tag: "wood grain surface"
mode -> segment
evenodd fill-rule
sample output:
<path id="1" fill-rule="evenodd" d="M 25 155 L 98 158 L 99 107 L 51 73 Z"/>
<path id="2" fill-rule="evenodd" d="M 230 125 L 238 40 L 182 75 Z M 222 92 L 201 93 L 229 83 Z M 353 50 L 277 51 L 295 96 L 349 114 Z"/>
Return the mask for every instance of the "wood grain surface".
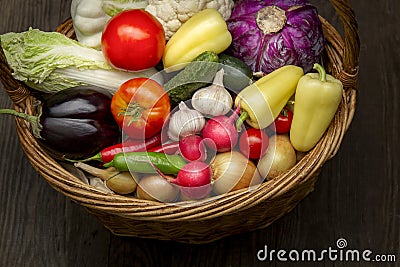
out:
<path id="1" fill-rule="evenodd" d="M 189 245 L 172 242 L 114 236 L 84 209 L 50 187 L 33 169 L 22 151 L 15 130 L 14 119 L 10 116 L 0 116 L 0 266 L 177 266 L 376 266 L 400 266 L 400 200 L 399 145 L 400 35 L 400 2 L 396 0 L 351 0 L 357 17 L 361 41 L 359 93 L 355 117 L 337 155 L 324 166 L 314 191 L 298 205 L 296 209 L 265 229 L 226 238 L 204 245 Z M 52 32 L 60 22 L 70 16 L 70 0 L 0 0 L 0 33 L 25 31 L 30 27 Z M 319 251 L 330 248 L 337 249 L 337 242 L 341 237 L 347 241 L 347 248 L 362 251 L 368 249 L 375 255 L 394 255 L 397 262 L 353 262 L 326 258 L 321 262 L 305 261 L 297 263 L 279 261 L 260 261 L 256 254 L 266 246 L 270 250 L 302 251 L 308 249 Z M 322 15 L 335 25 L 340 23 L 327 0 L 313 1 Z M 0 108 L 12 108 L 12 103 L 0 84 Z"/>

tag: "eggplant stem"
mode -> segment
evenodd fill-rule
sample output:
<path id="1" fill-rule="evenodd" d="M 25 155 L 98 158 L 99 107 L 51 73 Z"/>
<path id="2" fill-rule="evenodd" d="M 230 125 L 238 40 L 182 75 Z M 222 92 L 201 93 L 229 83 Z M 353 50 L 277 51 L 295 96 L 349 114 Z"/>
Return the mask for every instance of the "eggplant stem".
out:
<path id="1" fill-rule="evenodd" d="M 29 122 L 32 126 L 32 131 L 35 137 L 40 138 L 40 132 L 43 128 L 39 121 L 39 116 L 30 115 L 25 113 L 19 112 L 15 111 L 17 110 L 9 109 L 0 109 L 0 114 L 6 114 L 13 115 L 13 116 L 21 118 Z"/>

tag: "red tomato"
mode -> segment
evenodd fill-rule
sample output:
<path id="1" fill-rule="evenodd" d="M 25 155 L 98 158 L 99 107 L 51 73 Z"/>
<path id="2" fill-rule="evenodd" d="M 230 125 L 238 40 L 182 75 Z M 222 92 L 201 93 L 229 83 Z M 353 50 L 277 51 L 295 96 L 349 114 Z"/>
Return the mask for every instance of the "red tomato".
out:
<path id="1" fill-rule="evenodd" d="M 291 125 L 293 117 L 293 112 L 287 108 L 283 108 L 279 115 L 278 116 L 275 120 L 275 130 L 277 134 L 284 134 L 289 132 L 290 130 Z"/>
<path id="2" fill-rule="evenodd" d="M 267 134 L 262 130 L 253 128 L 249 128 L 240 136 L 239 143 L 239 148 L 241 152 L 242 153 L 246 156 L 251 159 L 258 159 L 264 155 L 269 145 L 269 139 Z"/>
<path id="3" fill-rule="evenodd" d="M 116 121 L 123 131 L 131 138 L 138 139 L 149 138 L 160 132 L 170 112 L 170 103 L 169 96 L 161 85 L 152 79 L 144 78 L 133 78 L 122 84 L 115 94 L 113 96 L 111 102 L 111 111 Z"/>
<path id="4" fill-rule="evenodd" d="M 125 70 L 134 71 L 142 70 L 156 66 L 163 54 L 166 42 L 164 29 L 160 22 L 150 13 L 140 9 L 125 10 L 111 18 L 106 25 L 102 35 L 102 50 L 106 58 L 111 65 L 116 68 Z"/>

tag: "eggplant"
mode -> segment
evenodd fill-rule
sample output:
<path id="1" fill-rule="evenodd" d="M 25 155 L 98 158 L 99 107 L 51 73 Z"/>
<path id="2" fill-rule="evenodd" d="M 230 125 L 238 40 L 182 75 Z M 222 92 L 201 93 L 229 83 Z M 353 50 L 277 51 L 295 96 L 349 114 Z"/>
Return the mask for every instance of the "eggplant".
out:
<path id="1" fill-rule="evenodd" d="M 39 144 L 53 157 L 60 160 L 74 160 L 83 159 L 99 152 L 104 148 L 115 144 L 119 142 L 121 135 L 120 129 L 113 117 L 110 108 L 112 95 L 106 91 L 92 86 L 79 86 L 60 91 L 42 100 L 37 116 L 33 116 L 25 114 L 13 114 L 28 120 L 32 123 L 33 132 Z"/>

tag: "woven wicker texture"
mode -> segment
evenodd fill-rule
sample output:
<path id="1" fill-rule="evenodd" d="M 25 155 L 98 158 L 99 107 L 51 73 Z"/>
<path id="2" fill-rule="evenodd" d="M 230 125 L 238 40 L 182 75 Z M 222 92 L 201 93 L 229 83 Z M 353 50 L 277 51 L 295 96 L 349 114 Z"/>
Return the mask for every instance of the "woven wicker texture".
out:
<path id="1" fill-rule="evenodd" d="M 30 130 L 30 125 L 22 119 L 16 119 L 17 131 L 23 148 L 33 167 L 53 188 L 84 207 L 101 221 L 109 230 L 118 235 L 171 240 L 189 243 L 205 243 L 234 234 L 266 227 L 282 216 L 289 212 L 314 189 L 314 185 L 325 162 L 337 153 L 343 138 L 351 123 L 356 108 L 359 47 L 359 40 L 355 16 L 348 0 L 330 0 L 341 20 L 343 28 L 343 38 L 339 33 L 328 21 L 321 17 L 325 36 L 327 41 L 324 54 L 324 64 L 328 72 L 342 81 L 345 89 L 340 106 L 327 132 L 317 145 L 289 171 L 270 181 L 264 183 L 253 191 L 241 190 L 197 202 L 195 205 L 182 203 L 175 205 L 147 201 L 120 195 L 111 195 L 84 183 L 66 170 L 39 146 Z M 35 96 L 25 85 L 13 79 L 2 49 L 0 49 L 0 66 L 1 80 L 17 111 L 32 114 Z M 74 39 L 74 34 L 71 18 L 60 25 L 56 30 Z"/>

